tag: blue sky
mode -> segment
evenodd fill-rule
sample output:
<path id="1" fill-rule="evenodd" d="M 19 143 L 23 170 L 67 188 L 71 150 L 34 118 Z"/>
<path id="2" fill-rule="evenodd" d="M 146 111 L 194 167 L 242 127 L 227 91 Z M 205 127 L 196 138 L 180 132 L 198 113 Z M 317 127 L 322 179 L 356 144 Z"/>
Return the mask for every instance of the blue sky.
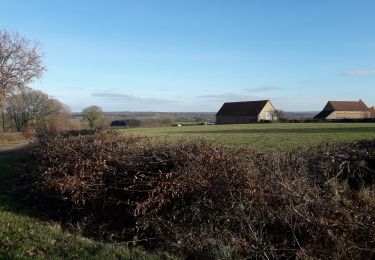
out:
<path id="1" fill-rule="evenodd" d="M 289 111 L 318 111 L 330 100 L 354 100 L 363 99 L 369 106 L 375 105 L 375 0 L 316 0 L 312 1 L 292 0 L 182 0 L 82 1 L 0 0 L 1 11 L 0 20 L 0 29 L 19 32 L 28 38 L 39 40 L 42 44 L 48 69 L 42 79 L 34 83 L 33 87 L 40 89 L 70 106 L 74 112 L 93 104 L 101 106 L 105 111 L 217 111 L 224 101 L 271 99 L 276 107 Z"/>

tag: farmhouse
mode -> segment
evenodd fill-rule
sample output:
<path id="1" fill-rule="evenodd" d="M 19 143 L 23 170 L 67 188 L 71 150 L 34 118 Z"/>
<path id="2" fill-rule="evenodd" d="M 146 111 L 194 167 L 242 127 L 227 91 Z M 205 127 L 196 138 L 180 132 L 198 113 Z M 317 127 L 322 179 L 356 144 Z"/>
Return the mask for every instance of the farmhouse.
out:
<path id="1" fill-rule="evenodd" d="M 365 103 L 361 100 L 357 101 L 329 101 L 324 108 L 319 114 L 314 117 L 316 119 L 329 119 L 333 120 L 338 119 L 356 119 L 373 118 L 375 115 L 375 110 L 367 107 Z"/>
<path id="2" fill-rule="evenodd" d="M 224 103 L 216 115 L 216 124 L 238 124 L 253 123 L 265 120 L 266 121 L 270 121 L 277 120 L 275 112 L 276 111 L 270 100 L 262 100 L 258 101 L 231 102 Z"/>

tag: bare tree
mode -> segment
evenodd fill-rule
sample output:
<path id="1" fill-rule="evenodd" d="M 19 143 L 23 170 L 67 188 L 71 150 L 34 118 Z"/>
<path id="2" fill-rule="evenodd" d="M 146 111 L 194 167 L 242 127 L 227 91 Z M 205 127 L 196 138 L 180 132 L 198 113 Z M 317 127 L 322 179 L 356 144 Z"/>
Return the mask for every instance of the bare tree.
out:
<path id="1" fill-rule="evenodd" d="M 90 128 L 95 129 L 99 127 L 99 123 L 103 122 L 105 118 L 105 116 L 102 110 L 99 106 L 91 106 L 84 109 L 83 108 L 82 114 L 85 119 L 88 123 Z"/>
<path id="2" fill-rule="evenodd" d="M 39 41 L 30 41 L 19 34 L 0 30 L 0 109 L 2 110 L 3 128 L 5 123 L 4 114 L 5 103 L 6 99 L 13 91 L 22 89 L 31 83 L 36 79 L 41 77 L 46 68 L 42 62 L 42 54 Z"/>
<path id="3" fill-rule="evenodd" d="M 274 115 L 276 118 L 276 120 L 282 121 L 287 119 L 286 115 L 284 111 L 279 109 L 277 109 L 274 111 Z"/>
<path id="4" fill-rule="evenodd" d="M 29 88 L 24 88 L 17 94 L 10 96 L 8 99 L 6 110 L 7 114 L 11 119 L 13 121 L 17 131 L 23 131 L 27 128 L 34 128 L 46 125 L 60 116 L 67 114 L 67 108 L 62 103 L 55 99 L 51 98 L 46 94 L 40 91 Z"/>

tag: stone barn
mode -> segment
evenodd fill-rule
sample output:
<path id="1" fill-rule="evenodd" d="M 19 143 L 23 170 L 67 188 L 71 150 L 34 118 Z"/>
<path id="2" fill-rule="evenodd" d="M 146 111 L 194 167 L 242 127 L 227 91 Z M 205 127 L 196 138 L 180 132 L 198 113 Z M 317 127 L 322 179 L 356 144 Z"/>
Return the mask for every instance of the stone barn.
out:
<path id="1" fill-rule="evenodd" d="M 366 105 L 362 100 L 357 101 L 329 101 L 324 108 L 319 114 L 314 117 L 316 119 L 327 119 L 331 120 L 340 119 L 356 119 L 373 118 L 374 114 L 373 110 Z"/>
<path id="2" fill-rule="evenodd" d="M 216 124 L 238 124 L 255 123 L 261 121 L 272 121 L 277 120 L 276 114 L 276 110 L 270 101 L 271 100 L 262 100 L 258 101 L 254 101 L 232 102 L 228 102 L 224 103 L 216 115 Z"/>
<path id="3" fill-rule="evenodd" d="M 375 119 L 375 106 L 371 106 L 373 107 L 370 107 L 370 114 L 372 119 Z"/>

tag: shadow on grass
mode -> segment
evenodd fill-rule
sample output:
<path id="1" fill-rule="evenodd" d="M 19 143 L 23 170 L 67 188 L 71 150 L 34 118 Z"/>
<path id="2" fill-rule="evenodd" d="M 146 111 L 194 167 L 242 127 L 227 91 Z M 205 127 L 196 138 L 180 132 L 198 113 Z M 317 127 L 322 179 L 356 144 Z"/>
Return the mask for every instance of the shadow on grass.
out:
<path id="1" fill-rule="evenodd" d="M 12 256 L 12 255 L 5 252 L 0 252 L 0 259 L 5 260 L 10 260 L 15 258 Z"/>
<path id="2" fill-rule="evenodd" d="M 140 248 L 134 248 L 130 249 L 120 244 L 112 243 L 105 243 L 89 239 L 75 232 L 71 233 L 66 232 L 57 222 L 40 212 L 33 210 L 32 205 L 26 205 L 23 201 L 25 193 L 21 187 L 17 186 L 25 168 L 28 158 L 27 152 L 19 150 L 0 155 L 0 259 L 25 259 L 31 257 L 38 259 L 178 259 L 166 252 L 148 252 Z"/>
<path id="3" fill-rule="evenodd" d="M 28 159 L 27 151 L 19 149 L 9 152 L 5 154 L 0 154 L 0 208 L 7 210 L 15 211 L 21 209 L 21 204 L 18 200 L 21 194 L 12 191 L 16 181 L 22 174 L 24 169 L 24 166 Z"/>
<path id="4" fill-rule="evenodd" d="M 27 199 L 27 188 L 25 185 L 25 181 L 23 178 L 25 173 L 26 165 L 30 159 L 27 148 L 21 148 L 19 149 L 11 150 L 5 153 L 0 153 L 0 210 L 6 211 L 12 213 L 22 216 L 31 217 L 43 221 L 59 221 L 59 219 L 47 212 L 40 211 L 34 204 L 30 203 L 30 199 Z"/>

